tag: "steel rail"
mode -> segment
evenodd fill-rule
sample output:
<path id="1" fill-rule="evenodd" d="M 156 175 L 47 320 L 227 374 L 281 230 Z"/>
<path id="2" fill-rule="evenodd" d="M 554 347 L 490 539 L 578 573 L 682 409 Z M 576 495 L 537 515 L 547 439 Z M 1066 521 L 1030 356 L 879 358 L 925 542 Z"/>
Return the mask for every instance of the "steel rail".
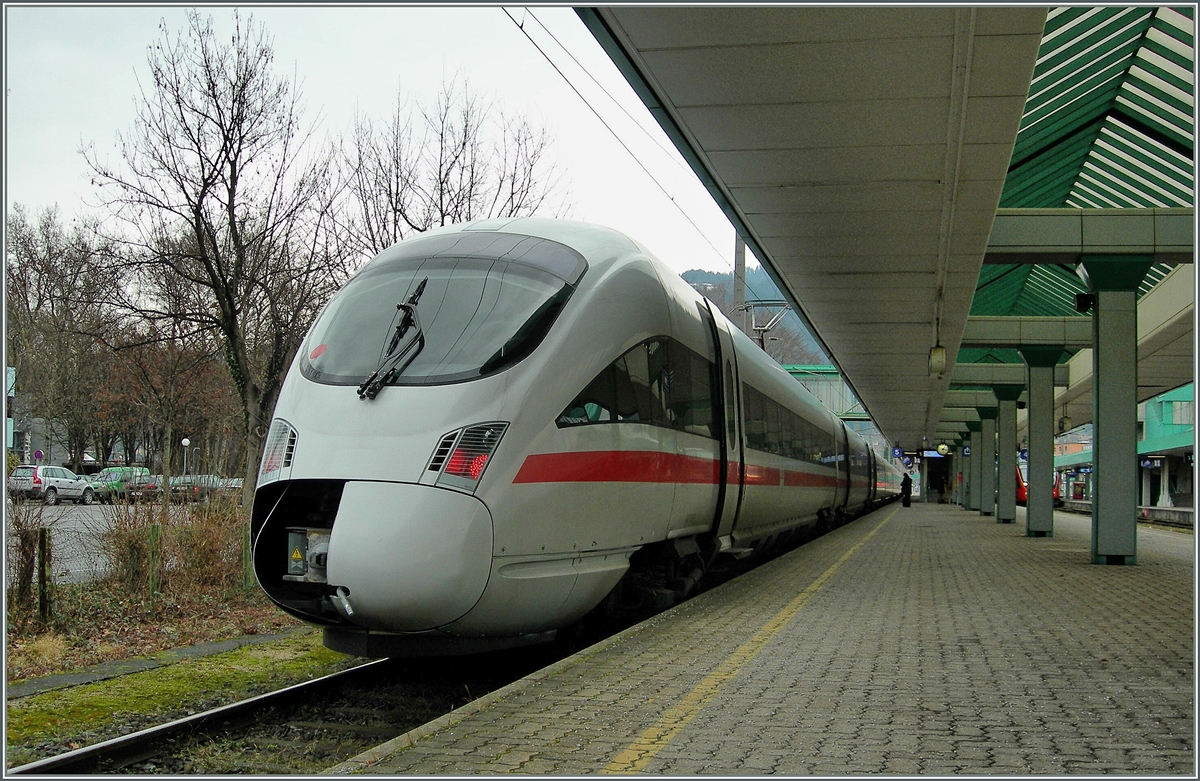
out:
<path id="1" fill-rule="evenodd" d="M 78 749 L 8 769 L 5 775 L 76 774 L 94 772 L 103 760 L 112 760 L 122 767 L 155 755 L 147 749 L 186 733 L 202 733 L 204 727 L 229 721 L 257 710 L 285 703 L 289 700 L 336 683 L 342 683 L 364 675 L 391 660 L 384 657 L 352 668 L 196 714 Z"/>

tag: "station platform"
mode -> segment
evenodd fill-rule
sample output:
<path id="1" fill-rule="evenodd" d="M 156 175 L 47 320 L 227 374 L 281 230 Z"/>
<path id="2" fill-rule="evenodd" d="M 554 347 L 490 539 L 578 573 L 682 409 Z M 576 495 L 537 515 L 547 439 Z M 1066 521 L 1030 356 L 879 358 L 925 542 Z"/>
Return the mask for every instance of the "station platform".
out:
<path id="1" fill-rule="evenodd" d="M 1194 535 L 1167 529 L 1139 528 L 1137 566 L 1103 566 L 1089 563 L 1090 518 L 1056 512 L 1053 538 L 1025 538 L 1022 507 L 1014 525 L 951 505 L 894 503 L 761 566 L 752 572 L 329 770 L 331 774 L 439 775 L 648 773 L 661 775 L 1036 774 L 1194 775 Z"/>

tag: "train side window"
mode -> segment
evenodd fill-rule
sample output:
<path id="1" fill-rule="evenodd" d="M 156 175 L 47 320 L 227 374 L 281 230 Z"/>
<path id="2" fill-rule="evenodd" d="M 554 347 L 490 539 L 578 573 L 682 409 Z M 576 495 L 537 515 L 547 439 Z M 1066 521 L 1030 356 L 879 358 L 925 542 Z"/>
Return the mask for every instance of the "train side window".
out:
<path id="1" fill-rule="evenodd" d="M 584 389 L 559 417 L 556 422 L 559 427 L 608 422 L 613 421 L 613 412 L 616 408 L 616 383 L 615 379 L 616 365 L 611 363 Z"/>
<path id="2" fill-rule="evenodd" d="M 798 441 L 796 450 L 795 459 L 805 461 L 814 462 L 815 428 L 811 422 L 797 415 Z"/>
<path id="3" fill-rule="evenodd" d="M 638 422 L 671 427 L 714 439 L 718 437 L 713 406 L 713 393 L 719 376 L 717 366 L 683 344 L 664 338 L 655 338 L 636 345 L 607 367 L 572 401 L 556 420 L 558 427 L 614 422 Z M 726 402 L 731 440 L 736 434 L 736 397 L 733 392 L 731 367 L 726 366 L 730 392 Z M 760 404 L 770 401 L 750 388 L 747 393 L 756 393 Z M 751 418 L 761 424 L 762 417 Z"/>
<path id="4" fill-rule="evenodd" d="M 725 369 L 726 415 L 726 421 L 728 433 L 728 442 L 733 443 L 736 439 L 736 424 L 737 410 L 731 362 L 727 361 Z"/>
<path id="5" fill-rule="evenodd" d="M 743 384 L 742 388 L 745 411 L 744 429 L 746 438 L 746 447 L 758 450 L 765 450 L 763 395 L 751 386 Z"/>
<path id="6" fill-rule="evenodd" d="M 780 407 L 774 400 L 764 396 L 764 430 L 765 436 L 764 449 L 768 452 L 782 455 L 781 440 L 781 432 Z"/>
<path id="7" fill-rule="evenodd" d="M 715 365 L 697 353 L 689 352 L 692 371 L 692 397 L 693 401 L 691 425 L 695 428 L 694 432 L 714 439 L 719 437 L 714 417 L 714 390 L 717 384 Z"/>
<path id="8" fill-rule="evenodd" d="M 670 347 L 671 370 L 669 374 L 670 380 L 670 405 L 673 421 L 677 426 L 690 433 L 711 438 L 717 437 L 713 422 L 712 378 L 713 364 L 681 343 L 672 343 Z"/>
<path id="9" fill-rule="evenodd" d="M 616 420 L 621 421 L 652 423 L 650 396 L 650 384 L 649 371 L 644 345 L 639 345 L 616 360 Z"/>
<path id="10" fill-rule="evenodd" d="M 647 366 L 651 422 L 657 425 L 670 426 L 678 424 L 668 406 L 671 393 L 670 370 L 672 355 L 666 339 L 654 339 L 644 343 Z"/>
<path id="11" fill-rule="evenodd" d="M 783 412 L 785 420 L 784 454 L 788 457 L 797 460 L 803 460 L 805 456 L 805 444 L 804 437 L 806 421 L 791 411 L 784 408 Z"/>

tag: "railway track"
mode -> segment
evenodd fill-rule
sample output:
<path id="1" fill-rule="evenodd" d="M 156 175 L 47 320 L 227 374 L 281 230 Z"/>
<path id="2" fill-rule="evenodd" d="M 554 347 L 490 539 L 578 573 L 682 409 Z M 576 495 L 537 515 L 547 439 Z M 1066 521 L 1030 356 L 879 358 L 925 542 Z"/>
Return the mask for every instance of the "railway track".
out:
<path id="1" fill-rule="evenodd" d="M 563 643 L 478 656 L 431 660 L 377 660 L 324 677 L 6 770 L 11 775 L 239 773 L 243 774 L 314 773 L 408 731 L 534 671 L 573 651 Z"/>

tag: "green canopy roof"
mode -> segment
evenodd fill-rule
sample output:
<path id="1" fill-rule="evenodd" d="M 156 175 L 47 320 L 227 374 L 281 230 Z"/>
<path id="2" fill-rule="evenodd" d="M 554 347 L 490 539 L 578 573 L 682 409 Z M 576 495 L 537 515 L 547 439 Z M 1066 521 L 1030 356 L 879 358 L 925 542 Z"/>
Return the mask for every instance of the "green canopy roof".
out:
<path id="1" fill-rule="evenodd" d="M 1000 208 L 1137 208 L 1193 207 L 1194 8 L 1190 7 L 1064 7 L 1050 10 L 1029 93 L 1000 202 Z M 1075 316 L 1075 294 L 1088 291 L 1072 265 L 983 265 L 970 312 L 972 316 Z M 1155 264 L 1138 290 L 1142 295 L 1163 279 L 1171 266 Z M 995 351 L 961 350 L 958 362 L 995 361 Z"/>

